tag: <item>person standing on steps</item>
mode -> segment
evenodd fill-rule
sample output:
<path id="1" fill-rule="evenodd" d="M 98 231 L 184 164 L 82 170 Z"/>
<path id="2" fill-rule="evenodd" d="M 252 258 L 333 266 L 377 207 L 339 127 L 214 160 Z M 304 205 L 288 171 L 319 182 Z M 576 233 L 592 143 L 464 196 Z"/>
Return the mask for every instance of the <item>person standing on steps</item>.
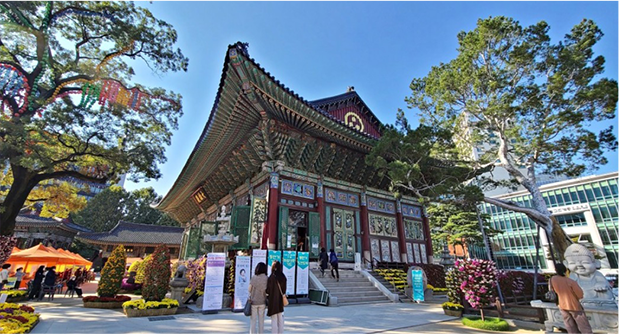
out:
<path id="1" fill-rule="evenodd" d="M 335 270 L 335 274 L 337 275 L 337 280 L 339 283 L 339 277 L 338 260 L 337 256 L 333 249 L 330 249 L 329 261 L 331 265 L 331 276 L 334 278 L 336 278 L 333 271 Z"/>
<path id="2" fill-rule="evenodd" d="M 552 277 L 549 282 L 549 289 L 556 293 L 558 300 L 558 305 L 568 333 L 592 333 L 592 330 L 583 308 L 579 301 L 584 295 L 583 291 L 575 280 L 566 277 L 567 268 L 559 262 L 555 267 L 557 275 Z"/>
<path id="3" fill-rule="evenodd" d="M 325 273 L 326 268 L 327 270 L 329 259 L 329 257 L 324 247 L 322 247 L 319 256 L 319 266 L 321 273 L 322 277 L 324 277 Z"/>

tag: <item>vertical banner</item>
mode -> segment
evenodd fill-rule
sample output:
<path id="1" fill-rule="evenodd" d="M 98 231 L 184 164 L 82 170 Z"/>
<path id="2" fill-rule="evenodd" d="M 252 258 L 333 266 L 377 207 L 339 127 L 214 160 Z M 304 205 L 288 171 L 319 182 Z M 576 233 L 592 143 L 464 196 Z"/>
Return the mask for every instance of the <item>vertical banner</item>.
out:
<path id="1" fill-rule="evenodd" d="M 225 253 L 209 253 L 207 256 L 207 262 L 205 276 L 203 307 L 203 311 L 216 310 L 222 310 L 222 301 L 224 286 L 225 264 Z"/>
<path id="2" fill-rule="evenodd" d="M 248 256 L 236 256 L 235 265 L 235 274 L 234 297 L 234 310 L 242 310 L 244 307 L 249 295 L 248 286 L 249 288 L 250 274 L 250 264 L 251 258 Z"/>
<path id="3" fill-rule="evenodd" d="M 267 266 L 268 264 L 267 272 L 267 276 L 270 276 L 273 262 L 278 261 L 281 263 L 281 255 L 282 257 L 281 251 L 277 250 L 269 250 L 268 253 L 268 261 Z"/>
<path id="4" fill-rule="evenodd" d="M 267 264 L 267 250 L 257 249 L 253 249 L 252 252 L 251 266 L 250 277 L 253 277 L 257 265 L 261 262 Z"/>
<path id="5" fill-rule="evenodd" d="M 309 294 L 309 252 L 298 252 L 297 257 L 297 262 L 296 285 L 296 295 L 304 295 Z"/>
<path id="6" fill-rule="evenodd" d="M 295 285 L 296 279 L 295 275 L 296 267 L 296 251 L 283 251 L 283 262 L 282 260 L 283 268 L 283 274 L 287 277 L 286 292 L 287 295 L 295 295 Z"/>
<path id="7" fill-rule="evenodd" d="M 413 295 L 413 300 L 418 301 L 424 301 L 424 297 L 423 276 L 423 271 L 421 270 L 411 270 L 411 275 Z"/>

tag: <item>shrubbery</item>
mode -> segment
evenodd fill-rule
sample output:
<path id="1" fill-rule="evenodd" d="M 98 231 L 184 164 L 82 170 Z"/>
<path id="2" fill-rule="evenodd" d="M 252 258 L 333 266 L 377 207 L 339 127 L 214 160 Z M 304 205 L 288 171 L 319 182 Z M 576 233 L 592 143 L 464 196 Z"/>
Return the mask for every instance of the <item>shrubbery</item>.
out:
<path id="1" fill-rule="evenodd" d="M 126 264 L 126 253 L 123 245 L 119 245 L 114 250 L 108 259 L 101 272 L 101 278 L 98 285 L 97 294 L 102 297 L 114 297 L 120 289 L 122 283 L 122 279 L 124 276 Z"/>
<path id="2" fill-rule="evenodd" d="M 480 317 L 475 317 L 467 318 L 466 317 L 462 319 L 462 323 L 466 326 L 479 329 L 494 331 L 509 331 L 509 324 L 504 320 L 497 318 L 486 317 L 484 321 Z"/>
<path id="3" fill-rule="evenodd" d="M 144 282 L 142 288 L 142 296 L 145 301 L 154 301 L 159 302 L 163 300 L 169 289 L 170 273 L 170 256 L 169 251 L 166 245 L 159 245 L 155 250 L 150 261 L 147 261 L 144 277 Z"/>

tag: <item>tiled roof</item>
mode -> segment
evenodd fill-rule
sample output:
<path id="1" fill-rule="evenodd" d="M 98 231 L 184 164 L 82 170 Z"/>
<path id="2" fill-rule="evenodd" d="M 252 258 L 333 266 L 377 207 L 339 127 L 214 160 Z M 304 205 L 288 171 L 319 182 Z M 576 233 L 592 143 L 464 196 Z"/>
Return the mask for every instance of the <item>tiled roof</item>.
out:
<path id="1" fill-rule="evenodd" d="M 96 242 L 115 244 L 157 244 L 180 245 L 184 229 L 180 227 L 152 225 L 146 224 L 138 224 L 121 221 L 109 232 L 91 233 L 79 233 L 78 238 Z"/>
<path id="2" fill-rule="evenodd" d="M 64 227 L 71 230 L 75 232 L 91 232 L 91 230 L 83 226 L 74 223 L 69 221 L 58 220 L 53 218 L 46 218 L 35 215 L 29 215 L 19 214 L 16 219 L 16 226 L 31 226 L 54 227 Z"/>

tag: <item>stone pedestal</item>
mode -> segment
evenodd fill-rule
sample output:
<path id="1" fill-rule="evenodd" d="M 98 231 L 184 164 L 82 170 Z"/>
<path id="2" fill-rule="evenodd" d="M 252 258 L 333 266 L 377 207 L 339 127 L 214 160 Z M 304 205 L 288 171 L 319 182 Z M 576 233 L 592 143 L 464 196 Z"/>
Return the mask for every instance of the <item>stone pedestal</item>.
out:
<path id="1" fill-rule="evenodd" d="M 618 331 L 618 309 L 585 307 L 585 312 L 592 328 L 595 333 L 599 333 L 616 334 Z M 547 321 L 545 321 L 546 333 L 552 333 L 554 327 L 566 329 L 561 313 L 557 305 L 539 300 L 534 300 L 530 302 L 532 307 L 543 308 L 546 314 Z"/>
<path id="2" fill-rule="evenodd" d="M 178 301 L 180 309 L 181 308 L 186 307 L 183 302 L 182 294 L 184 290 L 188 285 L 189 283 L 187 279 L 183 278 L 175 277 L 170 283 L 171 295 L 170 299 L 174 299 Z"/>

